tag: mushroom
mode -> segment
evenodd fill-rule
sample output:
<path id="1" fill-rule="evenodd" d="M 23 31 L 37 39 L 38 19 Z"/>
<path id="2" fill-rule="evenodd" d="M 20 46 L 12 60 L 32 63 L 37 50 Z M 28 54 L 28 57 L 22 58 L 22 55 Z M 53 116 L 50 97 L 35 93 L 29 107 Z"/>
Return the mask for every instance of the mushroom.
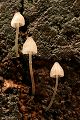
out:
<path id="1" fill-rule="evenodd" d="M 54 92 L 50 102 L 47 108 L 46 107 L 46 111 L 48 111 L 52 105 L 53 103 L 53 101 L 55 97 L 57 91 L 58 83 L 58 79 L 59 77 L 63 77 L 64 75 L 64 70 L 63 69 L 58 62 L 55 62 L 51 69 L 50 73 L 50 77 L 55 78 L 56 78 L 56 81 L 55 88 L 53 88 L 54 90 Z"/>
<path id="2" fill-rule="evenodd" d="M 33 54 L 37 54 L 37 46 L 35 42 L 32 37 L 28 37 L 24 44 L 23 45 L 22 53 L 25 54 L 29 54 L 29 66 L 31 79 L 32 85 L 32 94 L 34 97 L 35 93 L 35 85 L 33 73 L 32 64 L 32 56 Z"/>
<path id="3" fill-rule="evenodd" d="M 15 13 L 15 15 L 13 17 L 12 21 L 11 22 L 11 26 L 14 28 L 16 28 L 16 32 L 15 43 L 15 48 L 16 56 L 18 56 L 18 39 L 19 31 L 19 27 L 26 25 L 25 24 L 25 22 L 24 17 L 19 13 L 21 12 L 19 12 Z"/>

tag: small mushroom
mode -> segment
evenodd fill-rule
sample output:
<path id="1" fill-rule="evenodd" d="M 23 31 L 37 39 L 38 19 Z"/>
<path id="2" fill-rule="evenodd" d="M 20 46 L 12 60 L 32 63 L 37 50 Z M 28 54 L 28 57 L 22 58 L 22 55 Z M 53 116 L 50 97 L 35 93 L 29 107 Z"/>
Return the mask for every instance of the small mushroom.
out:
<path id="1" fill-rule="evenodd" d="M 16 56 L 18 56 L 18 39 L 19 31 L 19 27 L 26 25 L 25 24 L 25 22 L 24 17 L 19 13 L 21 12 L 19 12 L 15 13 L 15 15 L 13 17 L 12 21 L 11 22 L 11 26 L 14 28 L 16 28 L 16 32 L 15 43 L 15 48 Z"/>
<path id="2" fill-rule="evenodd" d="M 25 54 L 29 54 L 29 66 L 31 79 L 32 85 L 32 95 L 35 95 L 35 85 L 33 73 L 32 64 L 32 56 L 33 54 L 37 54 L 37 46 L 35 42 L 32 37 L 28 37 L 24 44 L 23 45 L 22 53 Z"/>
<path id="3" fill-rule="evenodd" d="M 46 107 L 46 111 L 48 111 L 52 105 L 53 103 L 54 98 L 55 100 L 55 96 L 57 91 L 58 83 L 58 79 L 59 77 L 63 77 L 64 75 L 64 70 L 63 69 L 58 62 L 55 62 L 51 69 L 50 73 L 50 77 L 55 78 L 56 78 L 56 81 L 55 88 L 53 88 L 54 90 L 54 92 L 50 102 L 47 108 Z"/>

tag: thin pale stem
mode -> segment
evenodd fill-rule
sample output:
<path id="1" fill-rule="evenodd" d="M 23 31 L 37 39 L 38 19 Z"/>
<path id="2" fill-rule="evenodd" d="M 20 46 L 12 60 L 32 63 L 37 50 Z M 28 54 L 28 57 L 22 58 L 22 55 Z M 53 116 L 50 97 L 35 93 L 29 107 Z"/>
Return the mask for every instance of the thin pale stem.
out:
<path id="1" fill-rule="evenodd" d="M 56 82 L 53 95 L 49 104 L 47 108 L 46 109 L 47 112 L 51 107 L 53 103 L 54 98 L 55 100 L 56 91 L 57 93 L 58 81 L 58 76 L 56 76 Z"/>
<path id="2" fill-rule="evenodd" d="M 15 47 L 16 57 L 18 57 L 18 41 L 19 29 L 19 25 L 20 24 L 16 23 L 16 34 L 15 43 Z"/>
<path id="3" fill-rule="evenodd" d="M 31 79 L 32 85 L 32 95 L 35 95 L 35 85 L 33 73 L 32 64 L 32 54 L 30 52 L 29 57 L 29 66 Z"/>

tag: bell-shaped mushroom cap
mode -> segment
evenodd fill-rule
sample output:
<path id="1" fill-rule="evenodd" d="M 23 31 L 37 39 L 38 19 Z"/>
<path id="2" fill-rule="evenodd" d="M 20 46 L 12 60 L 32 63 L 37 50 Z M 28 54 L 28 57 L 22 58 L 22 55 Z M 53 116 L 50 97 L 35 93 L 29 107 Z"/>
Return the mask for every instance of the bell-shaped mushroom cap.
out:
<path id="1" fill-rule="evenodd" d="M 64 70 L 63 69 L 58 62 L 55 62 L 51 69 L 50 73 L 50 77 L 51 77 L 55 78 L 56 76 L 61 77 L 65 76 L 64 75 Z"/>
<path id="2" fill-rule="evenodd" d="M 13 18 L 11 22 L 11 26 L 14 28 L 16 28 L 16 24 L 19 23 L 19 27 L 26 25 L 25 24 L 25 22 L 24 17 L 19 13 L 21 12 L 19 12 L 15 13 L 15 15 L 13 17 Z"/>
<path id="3" fill-rule="evenodd" d="M 25 54 L 30 54 L 28 53 L 36 54 L 37 52 L 37 46 L 35 42 L 32 37 L 28 37 L 24 44 L 23 45 L 22 53 Z"/>

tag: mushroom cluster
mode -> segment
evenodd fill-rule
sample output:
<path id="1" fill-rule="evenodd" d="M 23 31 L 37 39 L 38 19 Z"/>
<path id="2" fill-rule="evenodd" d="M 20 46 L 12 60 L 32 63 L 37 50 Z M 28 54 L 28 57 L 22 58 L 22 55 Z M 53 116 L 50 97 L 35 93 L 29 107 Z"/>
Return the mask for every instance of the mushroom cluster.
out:
<path id="1" fill-rule="evenodd" d="M 23 45 L 22 52 L 24 54 L 28 54 L 29 56 L 29 67 L 31 79 L 32 85 L 32 94 L 34 97 L 35 93 L 35 84 L 33 72 L 32 65 L 32 55 L 37 54 L 37 46 L 35 42 L 32 37 L 27 37 L 27 39 Z M 50 77 L 55 78 L 56 78 L 56 81 L 55 88 L 53 88 L 54 90 L 54 92 L 50 102 L 47 108 L 46 109 L 47 112 L 51 107 L 55 98 L 57 91 L 58 83 L 58 79 L 59 77 L 63 77 L 64 75 L 64 70 L 63 69 L 58 62 L 55 62 L 51 69 L 50 73 Z M 11 22 L 11 26 L 14 28 L 16 28 L 16 35 L 15 42 L 15 46 L 16 58 L 18 55 L 18 42 L 19 28 L 20 27 L 25 25 L 25 22 L 24 17 L 19 13 L 21 12 L 17 12 L 13 17 L 12 21 Z"/>

